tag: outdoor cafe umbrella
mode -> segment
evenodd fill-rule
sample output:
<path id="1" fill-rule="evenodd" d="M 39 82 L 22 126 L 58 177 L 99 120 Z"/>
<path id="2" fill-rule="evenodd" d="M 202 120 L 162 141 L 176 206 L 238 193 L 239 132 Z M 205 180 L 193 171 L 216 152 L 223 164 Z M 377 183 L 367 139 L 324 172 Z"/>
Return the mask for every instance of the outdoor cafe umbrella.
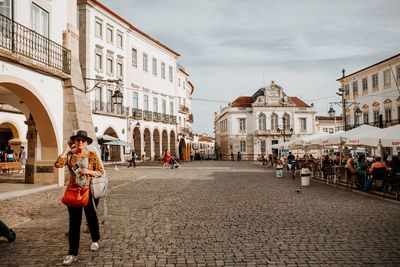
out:
<path id="1" fill-rule="evenodd" d="M 345 141 L 345 144 L 349 146 L 366 146 L 377 147 L 379 144 L 379 138 L 382 134 L 383 130 L 379 128 L 366 125 L 362 125 L 365 126 L 369 126 L 367 127 L 362 127 L 366 130 L 360 131 L 353 131 L 353 133 L 349 133 Z M 361 128 L 362 126 L 358 127 Z"/>
<path id="2" fill-rule="evenodd" d="M 364 135 L 369 132 L 373 132 L 375 133 L 379 132 L 379 128 L 367 125 L 362 125 L 358 127 L 348 131 L 343 132 L 343 131 L 324 137 L 321 138 L 321 145 L 341 145 L 348 140 Z M 357 145 L 356 142 L 358 141 L 351 141 L 354 142 L 352 145 Z"/>
<path id="3" fill-rule="evenodd" d="M 108 135 L 104 134 L 106 135 L 100 135 L 96 137 L 98 141 L 99 144 L 103 144 L 107 142 L 118 140 L 118 138 Z"/>
<path id="4" fill-rule="evenodd" d="M 126 142 L 118 139 L 116 140 L 114 140 L 103 143 L 105 145 L 120 146 L 128 146 L 130 145 Z"/>
<path id="5" fill-rule="evenodd" d="M 318 148 L 320 145 L 321 138 L 329 135 L 328 133 L 324 132 L 321 132 L 314 134 L 310 136 L 304 138 L 303 141 L 303 146 L 307 147 L 308 148 Z"/>
<path id="6" fill-rule="evenodd" d="M 396 125 L 396 126 L 389 127 L 382 130 L 382 134 L 380 136 L 380 142 L 383 147 L 399 147 L 400 145 L 400 125 Z"/>

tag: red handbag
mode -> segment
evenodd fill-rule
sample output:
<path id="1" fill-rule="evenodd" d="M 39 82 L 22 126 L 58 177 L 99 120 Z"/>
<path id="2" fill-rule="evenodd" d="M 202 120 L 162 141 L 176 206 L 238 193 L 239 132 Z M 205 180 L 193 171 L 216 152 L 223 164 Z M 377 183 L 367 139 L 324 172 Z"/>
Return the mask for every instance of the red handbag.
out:
<path id="1" fill-rule="evenodd" d="M 80 187 L 79 185 L 73 184 L 67 186 L 66 190 L 62 199 L 62 203 L 70 207 L 83 207 L 88 205 L 89 201 L 89 187 Z"/>

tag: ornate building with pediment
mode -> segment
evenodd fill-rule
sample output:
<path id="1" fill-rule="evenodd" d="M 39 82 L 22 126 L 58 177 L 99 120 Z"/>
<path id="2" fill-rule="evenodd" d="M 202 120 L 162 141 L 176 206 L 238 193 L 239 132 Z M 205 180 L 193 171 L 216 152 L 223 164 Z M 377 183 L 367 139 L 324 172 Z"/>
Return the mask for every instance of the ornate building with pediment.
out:
<path id="1" fill-rule="evenodd" d="M 274 152 L 270 146 L 277 143 L 291 140 L 291 139 L 315 133 L 315 116 L 316 112 L 313 106 L 307 104 L 297 97 L 293 96 L 287 96 L 281 86 L 272 81 L 269 85 L 256 91 L 252 96 L 241 96 L 237 98 L 227 106 L 220 109 L 220 111 L 215 113 L 214 123 L 216 140 L 216 154 L 223 159 L 230 159 L 232 153 L 236 156 L 239 151 L 242 155 L 242 159 L 251 160 L 255 160 L 259 154 L 270 154 Z"/>

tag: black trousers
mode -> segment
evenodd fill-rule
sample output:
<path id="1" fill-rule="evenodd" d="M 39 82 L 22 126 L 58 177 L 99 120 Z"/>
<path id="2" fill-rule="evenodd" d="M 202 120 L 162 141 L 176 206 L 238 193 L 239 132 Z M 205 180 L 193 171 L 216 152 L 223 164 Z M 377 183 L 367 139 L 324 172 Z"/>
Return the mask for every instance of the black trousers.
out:
<path id="1" fill-rule="evenodd" d="M 68 207 L 69 217 L 69 250 L 68 255 L 72 255 L 76 256 L 78 255 L 80 239 L 80 230 L 82 218 L 82 210 L 84 210 L 87 220 L 91 236 L 92 241 L 96 242 L 100 239 L 99 226 L 98 220 L 95 208 L 93 205 L 91 191 L 89 197 L 89 202 L 88 206 L 84 207 Z"/>
<path id="2" fill-rule="evenodd" d="M 129 161 L 130 163 L 128 167 L 131 167 L 133 165 L 135 167 L 136 167 L 136 163 L 134 158 L 133 158 Z"/>

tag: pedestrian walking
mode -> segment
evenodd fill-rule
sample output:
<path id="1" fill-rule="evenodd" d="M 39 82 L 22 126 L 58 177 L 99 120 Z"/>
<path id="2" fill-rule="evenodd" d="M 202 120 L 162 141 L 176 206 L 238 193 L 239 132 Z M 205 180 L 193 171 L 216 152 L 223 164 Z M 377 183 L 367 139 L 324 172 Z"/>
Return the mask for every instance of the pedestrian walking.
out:
<path id="1" fill-rule="evenodd" d="M 104 169 L 96 153 L 89 150 L 87 146 L 92 143 L 93 140 L 87 136 L 87 131 L 78 130 L 76 134 L 71 136 L 70 141 L 62 154 L 58 156 L 54 165 L 57 168 L 68 167 L 70 175 L 68 187 L 78 188 L 82 188 L 82 190 L 90 186 L 91 179 L 95 177 L 101 177 L 104 173 Z M 78 255 L 80 239 L 80 230 L 82 218 L 82 210 L 84 210 L 88 223 L 92 241 L 90 249 L 95 252 L 99 247 L 99 242 L 100 237 L 98 220 L 92 197 L 90 190 L 89 191 L 88 202 L 87 206 L 81 207 L 76 207 L 68 206 L 69 220 L 69 248 L 68 255 L 64 258 L 63 263 L 65 265 L 69 265 L 76 261 Z"/>
<path id="2" fill-rule="evenodd" d="M 136 165 L 136 158 L 135 160 L 136 155 L 134 151 L 132 151 L 131 156 L 131 160 L 129 162 L 128 168 L 132 166 L 132 164 L 135 169 Z"/>
<path id="3" fill-rule="evenodd" d="M 238 151 L 237 156 L 237 161 L 240 161 L 241 159 L 241 153 L 242 152 Z"/>
<path id="4" fill-rule="evenodd" d="M 231 161 L 234 161 L 234 155 L 232 151 L 230 155 L 231 157 Z"/>
<path id="5" fill-rule="evenodd" d="M 166 149 L 163 155 L 163 168 L 165 168 L 163 169 L 168 168 L 168 165 L 171 159 L 171 158 L 169 154 L 167 149 Z"/>
<path id="6" fill-rule="evenodd" d="M 16 161 L 15 156 L 15 152 L 11 147 L 10 145 L 7 145 L 7 148 L 4 154 L 5 154 L 5 161 L 8 162 L 14 162 Z"/>

